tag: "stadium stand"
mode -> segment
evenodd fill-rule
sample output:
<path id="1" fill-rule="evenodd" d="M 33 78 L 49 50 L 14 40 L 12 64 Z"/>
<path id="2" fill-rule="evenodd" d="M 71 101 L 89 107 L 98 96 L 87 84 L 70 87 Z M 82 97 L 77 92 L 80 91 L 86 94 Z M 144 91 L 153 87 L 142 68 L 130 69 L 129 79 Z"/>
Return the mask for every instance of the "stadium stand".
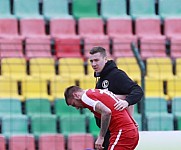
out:
<path id="1" fill-rule="evenodd" d="M 176 125 L 176 130 L 181 130 L 181 110 L 180 106 L 181 102 L 181 97 L 173 97 L 172 102 L 172 112 L 176 120 L 176 124 L 175 127 Z"/>
<path id="2" fill-rule="evenodd" d="M 6 150 L 6 141 L 4 135 L 0 134 L 0 149 L 2 150 Z"/>
<path id="3" fill-rule="evenodd" d="M 38 141 L 39 146 L 39 150 L 51 150 L 49 149 L 54 150 L 65 150 L 65 142 L 66 144 L 64 136 L 61 134 L 47 134 L 45 135 L 40 135 L 39 138 L 39 143 Z"/>
<path id="4" fill-rule="evenodd" d="M 18 150 L 16 149 L 21 150 L 26 150 L 24 149 L 29 150 L 35 150 L 36 148 L 35 140 L 34 136 L 30 134 L 25 134 L 27 135 L 15 135 L 11 136 L 8 143 L 9 143 L 9 150 Z"/>
<path id="5" fill-rule="evenodd" d="M 172 80 L 168 80 L 167 83 L 167 94 L 169 97 L 171 99 L 175 97 L 177 97 L 181 96 L 181 78 L 173 78 Z"/>
<path id="6" fill-rule="evenodd" d="M 115 1 L 107 0 L 102 0 L 101 3 L 100 14 L 101 14 L 100 16 L 105 20 L 112 18 L 128 18 L 131 17 L 127 15 L 127 1 L 125 0 L 119 0 Z M 110 10 L 110 5 L 112 6 Z"/>
<path id="7" fill-rule="evenodd" d="M 144 18 L 158 18 L 157 14 L 156 16 L 155 4 L 155 0 L 129 0 L 130 7 L 129 11 L 130 10 L 129 12 L 131 17 L 133 18 L 131 19 Z"/>
<path id="8" fill-rule="evenodd" d="M 175 61 L 175 71 L 176 75 L 178 78 L 181 77 L 181 58 L 177 58 Z"/>
<path id="9" fill-rule="evenodd" d="M 42 14 L 44 17 L 44 19 L 48 21 L 54 18 L 72 18 L 71 14 L 70 16 L 69 14 L 68 1 L 66 0 L 56 0 L 52 1 L 48 0 L 44 0 L 43 3 L 42 7 L 43 6 L 42 10 L 43 8 Z"/>
<path id="10" fill-rule="evenodd" d="M 30 0 L 14 0 L 13 3 L 13 13 L 18 19 L 27 18 L 44 18 L 42 17 L 44 16 L 40 15 L 39 8 L 39 4 L 38 0 L 34 0 L 28 1 Z"/>
<path id="11" fill-rule="evenodd" d="M 94 147 L 94 138 L 91 134 L 85 133 L 87 134 L 72 134 L 68 135 L 68 149 L 74 150 L 81 149 L 93 149 Z"/>
<path id="12" fill-rule="evenodd" d="M 100 130 L 98 126 L 96 125 L 95 118 L 93 115 L 94 114 L 90 114 L 89 116 L 88 114 L 88 119 L 89 123 L 88 128 L 89 133 L 90 133 L 95 137 L 97 137 L 99 133 L 99 129 Z M 89 110 L 88 109 L 88 111 L 89 111 Z"/>
<path id="13" fill-rule="evenodd" d="M 89 18 L 99 17 L 98 12 L 97 0 L 85 0 L 87 1 L 81 0 L 73 0 L 72 3 L 72 14 L 75 19 L 86 18 L 88 17 Z"/>

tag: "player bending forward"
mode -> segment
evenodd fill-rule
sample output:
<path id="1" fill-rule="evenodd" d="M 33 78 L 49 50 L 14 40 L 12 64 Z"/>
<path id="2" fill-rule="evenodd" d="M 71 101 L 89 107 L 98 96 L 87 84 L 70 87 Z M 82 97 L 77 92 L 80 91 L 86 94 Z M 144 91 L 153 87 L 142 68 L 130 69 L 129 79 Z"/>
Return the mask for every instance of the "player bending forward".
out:
<path id="1" fill-rule="evenodd" d="M 120 100 L 114 94 L 107 90 L 95 89 L 90 89 L 84 90 L 77 86 L 70 86 L 65 90 L 64 94 L 67 105 L 72 106 L 78 109 L 81 108 L 87 108 L 92 112 L 93 112 L 95 116 L 101 119 L 101 125 L 100 132 L 97 139 L 95 143 L 95 148 L 99 150 L 101 150 L 104 148 L 102 145 L 104 141 L 104 137 L 108 129 L 109 128 L 111 136 L 110 138 L 110 142 L 108 150 L 134 150 L 138 143 L 139 137 L 138 127 L 136 123 L 130 115 L 127 110 L 128 109 L 124 109 L 120 111 L 115 109 L 115 104 Z"/>

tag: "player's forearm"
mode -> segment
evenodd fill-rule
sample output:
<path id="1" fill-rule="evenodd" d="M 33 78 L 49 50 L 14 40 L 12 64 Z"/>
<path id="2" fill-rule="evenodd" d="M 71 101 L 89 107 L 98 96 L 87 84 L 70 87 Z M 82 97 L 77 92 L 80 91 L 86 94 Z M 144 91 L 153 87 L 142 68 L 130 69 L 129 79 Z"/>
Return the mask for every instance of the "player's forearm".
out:
<path id="1" fill-rule="evenodd" d="M 108 130 L 111 118 L 111 112 L 107 113 L 105 113 L 101 114 L 101 125 L 100 132 L 99 136 L 104 137 L 106 134 L 107 130 Z"/>

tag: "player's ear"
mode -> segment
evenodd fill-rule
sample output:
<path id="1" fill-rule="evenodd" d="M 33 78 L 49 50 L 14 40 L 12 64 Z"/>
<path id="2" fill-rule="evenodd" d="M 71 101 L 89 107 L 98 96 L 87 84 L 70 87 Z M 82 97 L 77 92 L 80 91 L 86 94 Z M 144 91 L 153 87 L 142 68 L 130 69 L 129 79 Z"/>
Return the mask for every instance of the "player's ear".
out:
<path id="1" fill-rule="evenodd" d="M 78 98 L 78 96 L 77 92 L 73 92 L 73 94 L 72 94 L 75 100 L 76 99 Z"/>

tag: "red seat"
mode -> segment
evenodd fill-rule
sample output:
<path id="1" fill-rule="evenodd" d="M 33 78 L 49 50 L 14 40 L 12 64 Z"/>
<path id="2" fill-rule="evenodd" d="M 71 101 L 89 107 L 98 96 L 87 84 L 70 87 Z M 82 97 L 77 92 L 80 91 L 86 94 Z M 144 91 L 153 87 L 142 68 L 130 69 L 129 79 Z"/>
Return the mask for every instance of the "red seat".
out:
<path id="1" fill-rule="evenodd" d="M 141 52 L 140 53 L 143 60 L 144 60 L 151 57 L 167 57 L 166 52 L 165 38 L 163 37 L 159 37 L 155 38 L 151 37 L 145 37 L 141 39 L 140 50 Z"/>
<path id="2" fill-rule="evenodd" d="M 46 135 L 41 135 L 39 138 L 39 150 L 65 150 L 65 140 L 63 135 L 59 134 L 51 134 L 53 135 L 49 134 L 44 134 Z"/>
<path id="3" fill-rule="evenodd" d="M 2 38 L 4 39 L 0 39 L 0 56 L 1 58 L 10 57 L 24 57 L 23 50 L 22 40 L 18 38 Z"/>
<path id="4" fill-rule="evenodd" d="M 94 139 L 92 135 L 90 134 L 69 134 L 68 139 L 68 149 L 73 150 L 80 150 L 89 149 L 93 149 L 94 147 Z"/>
<path id="5" fill-rule="evenodd" d="M 10 18 L 6 19 L 8 18 L 4 18 L 2 19 L 1 17 L 0 22 L 0 37 L 3 38 L 20 38 L 20 36 L 18 34 L 18 23 L 17 19 L 13 18 Z"/>
<path id="6" fill-rule="evenodd" d="M 181 18 L 165 18 L 164 21 L 164 33 L 169 39 L 172 38 L 181 38 Z"/>
<path id="7" fill-rule="evenodd" d="M 33 136 L 31 135 L 21 135 L 23 136 L 19 135 L 14 136 L 10 137 L 9 144 L 9 150 L 35 150 L 35 140 Z"/>
<path id="8" fill-rule="evenodd" d="M 62 19 L 54 19 L 50 20 L 50 32 L 51 36 L 55 39 L 55 45 L 56 55 L 58 58 L 63 57 L 80 57 L 82 56 L 81 51 L 80 42 L 80 38 L 77 34 L 76 36 L 76 32 L 75 25 L 76 27 L 75 20 L 71 18 L 68 19 L 64 18 Z"/>
<path id="9" fill-rule="evenodd" d="M 53 57 L 51 53 L 51 45 L 50 45 L 51 43 L 50 39 L 44 38 L 30 38 L 26 39 L 26 49 L 25 53 L 28 60 L 30 58 L 41 57 Z"/>
<path id="10" fill-rule="evenodd" d="M 132 20 L 129 18 L 116 18 L 116 19 L 111 18 L 107 20 L 107 33 L 112 40 L 112 42 L 113 48 L 112 46 L 113 54 L 114 58 L 121 57 L 132 57 L 134 56 L 132 51 L 131 48 L 131 44 L 133 41 L 136 45 L 137 43 L 137 38 L 134 34 L 133 36 L 132 25 Z"/>
<path id="11" fill-rule="evenodd" d="M 104 34 L 104 27 L 103 20 L 100 18 L 80 18 L 78 22 L 78 30 L 79 34 L 84 40 L 84 56 L 87 57 L 88 51 L 94 46 L 102 46 L 107 49 L 106 50 L 110 51 L 109 46 L 110 43 L 109 38 L 108 36 Z M 110 53 L 107 54 L 111 55 Z"/>
<path id="12" fill-rule="evenodd" d="M 21 19 L 20 22 L 20 33 L 23 37 L 28 38 L 33 38 L 35 37 L 38 38 L 36 37 L 41 38 L 50 38 L 47 34 L 46 36 L 45 29 L 45 23 L 43 19 Z"/>
<path id="13" fill-rule="evenodd" d="M 6 143 L 5 138 L 3 135 L 0 135 L 0 150 L 6 150 L 6 145 L 5 147 Z"/>

